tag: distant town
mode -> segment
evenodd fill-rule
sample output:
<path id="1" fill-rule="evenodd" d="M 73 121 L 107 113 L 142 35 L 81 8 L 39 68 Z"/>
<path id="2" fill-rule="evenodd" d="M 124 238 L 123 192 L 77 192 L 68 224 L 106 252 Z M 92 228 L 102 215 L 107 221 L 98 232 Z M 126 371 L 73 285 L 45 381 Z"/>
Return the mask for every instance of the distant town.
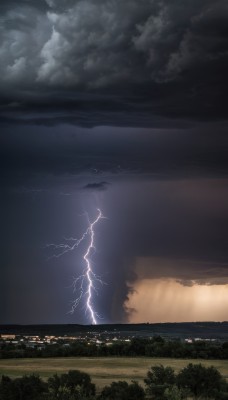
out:
<path id="1" fill-rule="evenodd" d="M 89 333 L 76 336 L 71 336 L 63 335 L 65 336 L 45 335 L 46 336 L 38 335 L 28 335 L 6 334 L 0 334 L 0 346 L 6 344 L 10 344 L 16 347 L 35 348 L 39 350 L 43 349 L 47 346 L 54 345 L 58 345 L 68 347 L 72 343 L 76 341 L 85 343 L 88 345 L 97 345 L 95 346 L 104 345 L 109 346 L 113 345 L 116 341 L 130 342 L 130 338 L 122 338 L 121 335 L 115 335 L 111 333 L 105 332 L 102 334 L 98 333 L 94 333 L 88 332 Z"/>
<path id="2" fill-rule="evenodd" d="M 0 326 L 0 358 L 46 357 L 95 356 L 137 356 L 160 357 L 189 358 L 216 359 L 228 359 L 228 323 L 209 323 L 164 324 L 112 325 L 87 326 L 75 325 L 48 325 L 26 326 Z"/>
<path id="3" fill-rule="evenodd" d="M 42 350 L 47 346 L 54 345 L 58 345 L 68 347 L 72 343 L 76 341 L 84 342 L 88 345 L 92 345 L 101 346 L 99 345 L 111 346 L 117 342 L 131 342 L 132 336 L 126 337 L 128 338 L 123 338 L 122 335 L 118 334 L 115 336 L 110 333 L 104 332 L 103 334 L 87 332 L 89 333 L 87 335 L 71 336 L 66 335 L 62 336 L 46 335 L 47 336 L 31 335 L 33 336 L 10 334 L 4 334 L 0 335 L 0 347 L 6 344 L 10 344 L 16 347 L 34 348 L 38 350 Z M 215 342 L 220 342 L 220 339 L 187 338 L 183 340 L 187 343 L 193 343 L 198 341 Z M 149 339 L 153 340 L 153 336 Z"/>

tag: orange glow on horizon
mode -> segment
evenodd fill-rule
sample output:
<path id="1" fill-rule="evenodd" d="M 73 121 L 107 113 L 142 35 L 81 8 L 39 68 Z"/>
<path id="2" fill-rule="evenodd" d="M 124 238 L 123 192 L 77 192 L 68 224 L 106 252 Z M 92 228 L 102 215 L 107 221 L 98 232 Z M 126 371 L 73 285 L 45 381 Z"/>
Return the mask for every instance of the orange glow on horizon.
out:
<path id="1" fill-rule="evenodd" d="M 223 321 L 228 319 L 228 285 L 202 285 L 184 286 L 173 279 L 140 279 L 130 286 L 133 290 L 129 292 L 128 299 L 124 302 L 125 309 L 129 314 L 128 322 L 132 323 L 147 322 L 181 322 L 204 321 Z"/>

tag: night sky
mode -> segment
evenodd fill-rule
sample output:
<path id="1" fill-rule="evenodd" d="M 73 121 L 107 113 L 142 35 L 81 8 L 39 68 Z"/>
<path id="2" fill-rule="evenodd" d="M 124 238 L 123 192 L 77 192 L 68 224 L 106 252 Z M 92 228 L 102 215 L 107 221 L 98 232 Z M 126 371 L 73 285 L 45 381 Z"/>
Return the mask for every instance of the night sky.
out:
<path id="1" fill-rule="evenodd" d="M 84 266 L 83 255 L 88 245 L 88 237 L 77 249 L 58 258 L 52 257 L 58 250 L 46 245 L 64 243 L 64 238 L 80 238 L 88 226 L 87 213 L 91 221 L 96 218 L 99 207 L 106 218 L 99 221 L 95 229 L 96 252 L 91 259 L 93 271 L 106 283 L 97 286 L 97 293 L 93 292 L 92 305 L 99 315 L 99 323 L 132 322 L 228 321 L 228 100 L 228 4 L 226 0 L 29 0 L 0 0 L 0 116 L 1 220 L 0 285 L 0 323 L 91 323 L 84 298 L 73 314 L 68 313 L 77 293 L 73 293 L 72 280 L 82 273 Z"/>

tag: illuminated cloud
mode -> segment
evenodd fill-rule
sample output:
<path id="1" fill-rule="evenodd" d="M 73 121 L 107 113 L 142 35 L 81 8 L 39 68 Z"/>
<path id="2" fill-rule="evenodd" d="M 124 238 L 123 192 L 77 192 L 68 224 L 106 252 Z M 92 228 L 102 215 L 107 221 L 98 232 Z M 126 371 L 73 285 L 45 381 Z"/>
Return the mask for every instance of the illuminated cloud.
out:
<path id="1" fill-rule="evenodd" d="M 212 285 L 214 286 L 202 285 L 184 286 L 172 279 L 142 279 L 134 283 L 128 295 L 128 298 L 125 303 L 125 308 L 128 315 L 128 322 L 135 323 L 147 321 L 150 322 L 165 322 L 218 321 L 222 321 L 227 320 L 228 298 L 228 285 Z"/>

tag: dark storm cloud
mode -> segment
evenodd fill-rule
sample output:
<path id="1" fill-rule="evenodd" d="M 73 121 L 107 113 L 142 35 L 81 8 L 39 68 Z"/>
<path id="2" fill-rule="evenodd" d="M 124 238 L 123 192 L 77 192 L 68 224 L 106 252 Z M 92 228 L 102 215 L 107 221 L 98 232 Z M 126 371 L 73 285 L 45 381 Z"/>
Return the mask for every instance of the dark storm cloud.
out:
<path id="1" fill-rule="evenodd" d="M 102 182 L 98 182 L 90 183 L 86 184 L 83 188 L 85 190 L 96 190 L 100 191 L 107 190 L 107 188 L 109 184 L 109 183 L 104 181 Z"/>
<path id="2" fill-rule="evenodd" d="M 144 279 L 155 279 L 174 278 L 176 281 L 185 286 L 202 285 L 223 285 L 228 284 L 228 263 L 204 261 L 191 259 L 182 259 L 157 257 L 151 257 L 143 259 L 139 259 L 136 268 L 137 275 L 133 278 Z"/>
<path id="3" fill-rule="evenodd" d="M 98 228 L 96 238 L 97 254 L 94 259 L 98 274 L 108 283 L 95 301 L 108 321 L 124 320 L 126 315 L 123 305 L 131 290 L 127 282 L 136 283 L 138 279 L 171 278 L 185 285 L 226 283 L 228 274 L 227 228 L 228 224 L 228 195 L 227 191 L 228 163 L 227 109 L 228 31 L 227 27 L 228 7 L 226 1 L 198 0 L 175 1 L 143 0 L 83 0 L 9 1 L 2 0 L 0 6 L 0 58 L 0 115 L 1 129 L 0 142 L 1 196 L 3 250 L 0 254 L 5 254 L 1 284 L 1 304 L 8 303 L 1 320 L 65 322 L 86 321 L 81 309 L 73 317 L 65 316 L 66 308 L 72 292 L 62 288 L 69 285 L 70 278 L 81 272 L 81 252 L 71 254 L 72 258 L 53 260 L 52 269 L 44 261 L 43 247 L 46 243 L 61 242 L 63 237 L 80 237 L 86 226 L 85 210 L 92 219 L 98 206 L 107 218 Z"/>
<path id="4" fill-rule="evenodd" d="M 226 131 L 226 125 L 213 124 L 209 126 L 201 125 L 197 128 L 185 130 L 143 130 L 100 128 L 87 130 L 66 126 L 44 128 L 24 126 L 16 129 L 12 127 L 5 130 L 5 134 L 0 136 L 0 163 L 1 175 L 0 179 L 2 187 L 12 187 L 14 192 L 22 191 L 22 188 L 31 188 L 35 190 L 49 190 L 49 183 L 59 181 L 59 189 L 54 188 L 54 192 L 70 194 L 75 186 L 74 181 L 82 177 L 77 186 L 78 190 L 83 189 L 87 192 L 108 188 L 103 182 L 111 184 L 122 179 L 128 180 L 146 176 L 153 180 L 173 180 L 185 178 L 215 178 L 228 177 L 228 162 L 227 155 L 228 145 Z M 71 187 L 67 186 L 71 181 Z"/>
<path id="5" fill-rule="evenodd" d="M 211 0 L 189 1 L 184 3 L 179 0 L 174 2 L 153 0 L 133 1 L 103 1 L 85 0 L 76 2 L 69 0 L 65 1 L 47 0 L 38 3 L 34 1 L 10 2 L 1 2 L 1 31 L 2 43 L 0 51 L 1 61 L 1 108 L 2 122 L 7 123 L 11 118 L 16 122 L 48 124 L 57 124 L 64 121 L 80 125 L 92 126 L 101 125 L 156 126 L 157 122 L 155 116 L 195 119 L 205 119 L 226 117 L 225 97 L 227 89 L 228 45 L 228 31 L 227 26 L 228 8 L 225 0 L 215 2 Z"/>
<path id="6" fill-rule="evenodd" d="M 20 186 L 30 186 L 34 184 L 26 183 L 26 179 L 36 176 L 45 177 L 50 176 L 68 176 L 79 175 L 86 172 L 92 175 L 89 182 L 110 182 L 110 178 L 105 176 L 105 173 L 114 177 L 121 176 L 150 174 L 155 179 L 174 179 L 184 177 L 223 177 L 227 176 L 228 166 L 227 152 L 228 146 L 226 131 L 226 124 L 212 124 L 208 126 L 201 125 L 197 128 L 185 130 L 181 129 L 177 130 L 137 130 L 125 129 L 119 130 L 108 128 L 98 128 L 91 131 L 67 126 L 53 128 L 25 127 L 7 129 L 0 139 L 1 143 L 0 150 L 0 166 L 3 171 L 2 178 L 7 183 L 22 179 Z"/>

